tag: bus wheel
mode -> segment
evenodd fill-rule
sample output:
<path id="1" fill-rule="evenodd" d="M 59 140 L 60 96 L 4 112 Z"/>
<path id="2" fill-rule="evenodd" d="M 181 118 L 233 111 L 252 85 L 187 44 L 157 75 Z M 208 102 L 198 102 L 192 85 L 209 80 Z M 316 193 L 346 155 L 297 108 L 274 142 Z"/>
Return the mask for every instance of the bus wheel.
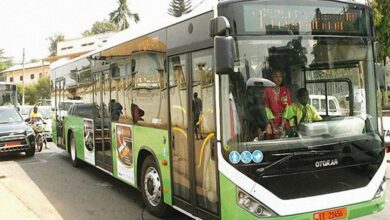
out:
<path id="1" fill-rule="evenodd" d="M 70 152 L 72 163 L 73 166 L 75 167 L 79 167 L 81 162 L 80 161 L 77 157 L 76 146 L 76 142 L 74 137 L 73 134 L 70 134 L 70 143 L 69 141 Z"/>
<path id="2" fill-rule="evenodd" d="M 169 214 L 170 207 L 165 204 L 163 200 L 161 175 L 158 170 L 156 162 L 152 156 L 148 156 L 144 161 L 142 165 L 141 176 L 141 189 L 142 197 L 148 211 L 154 215 L 158 217 L 163 217 Z"/>

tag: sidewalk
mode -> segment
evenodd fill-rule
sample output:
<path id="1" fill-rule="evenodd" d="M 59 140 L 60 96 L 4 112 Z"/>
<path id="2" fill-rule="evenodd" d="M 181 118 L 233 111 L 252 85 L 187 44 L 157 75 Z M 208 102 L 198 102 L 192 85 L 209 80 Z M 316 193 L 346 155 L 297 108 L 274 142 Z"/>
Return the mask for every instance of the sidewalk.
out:
<path id="1" fill-rule="evenodd" d="M 62 218 L 48 199 L 41 190 L 25 172 L 21 166 L 15 162 L 11 161 L 2 161 L 0 164 L 0 219 L 24 220 L 26 219 L 30 220 L 47 219 L 62 219 Z M 32 161 L 24 164 L 31 166 L 41 162 Z"/>
<path id="2" fill-rule="evenodd" d="M 20 219 L 22 220 L 27 219 L 31 220 L 40 219 L 35 213 L 26 206 L 23 201 L 22 201 L 15 195 L 5 186 L 0 182 L 0 198 L 1 203 L 0 208 L 0 219 Z"/>

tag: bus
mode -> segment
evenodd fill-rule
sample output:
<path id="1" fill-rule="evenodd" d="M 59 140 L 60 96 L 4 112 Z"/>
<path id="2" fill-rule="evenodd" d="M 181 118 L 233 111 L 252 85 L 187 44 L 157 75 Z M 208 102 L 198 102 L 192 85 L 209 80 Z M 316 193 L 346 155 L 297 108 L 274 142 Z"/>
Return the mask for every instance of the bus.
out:
<path id="1" fill-rule="evenodd" d="M 17 106 L 18 101 L 17 100 L 17 89 L 16 85 L 8 83 L 2 82 L 0 82 L 0 106 L 9 105 Z"/>
<path id="2" fill-rule="evenodd" d="M 69 152 L 72 165 L 89 164 L 140 190 L 147 210 L 157 216 L 165 216 L 171 207 L 195 219 L 349 219 L 374 213 L 384 209 L 386 187 L 385 180 L 386 161 L 380 125 L 377 119 L 381 117 L 378 105 L 378 83 L 374 67 L 372 11 L 368 6 L 349 2 L 329 0 L 251 0 L 220 1 L 214 6 L 157 29 L 128 32 L 126 38 L 105 47 L 60 64 L 52 64 L 53 92 L 56 114 L 53 124 L 53 139 L 57 145 Z M 271 78 L 273 69 L 283 70 L 283 85 L 290 90 L 293 102 L 298 89 L 305 88 L 309 94 L 324 97 L 325 102 L 320 120 L 292 125 L 273 138 L 262 138 L 259 134 L 270 120 L 264 107 L 264 89 L 276 87 Z M 81 100 L 85 103 L 71 106 L 66 116 L 61 114 L 58 103 L 66 99 Z M 327 103 L 332 96 L 346 108 L 341 114 L 333 115 Z"/>

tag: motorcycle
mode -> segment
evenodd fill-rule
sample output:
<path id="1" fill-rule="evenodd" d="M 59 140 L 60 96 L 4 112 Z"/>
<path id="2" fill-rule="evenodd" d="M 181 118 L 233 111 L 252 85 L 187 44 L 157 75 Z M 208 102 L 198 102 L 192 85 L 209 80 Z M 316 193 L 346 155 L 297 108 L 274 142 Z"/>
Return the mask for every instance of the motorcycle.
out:
<path id="1" fill-rule="evenodd" d="M 36 150 L 37 152 L 41 152 L 43 148 L 43 144 L 44 142 L 46 146 L 47 144 L 46 136 L 44 135 L 45 127 L 45 122 L 41 120 L 36 120 L 33 122 L 31 122 L 31 126 L 35 133 L 36 139 Z"/>

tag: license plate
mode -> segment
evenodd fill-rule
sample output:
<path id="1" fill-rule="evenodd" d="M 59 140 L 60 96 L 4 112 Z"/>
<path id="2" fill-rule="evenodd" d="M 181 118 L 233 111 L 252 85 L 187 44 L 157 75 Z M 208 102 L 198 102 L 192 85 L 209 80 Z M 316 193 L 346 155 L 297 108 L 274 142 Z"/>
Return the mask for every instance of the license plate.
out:
<path id="1" fill-rule="evenodd" d="M 332 220 L 336 219 L 345 218 L 347 217 L 347 208 L 337 208 L 339 209 L 327 210 L 320 212 L 314 213 L 313 218 L 315 220 Z"/>
<path id="2" fill-rule="evenodd" d="M 15 141 L 11 142 L 8 142 L 3 145 L 6 147 L 11 147 L 21 145 L 21 142 L 19 141 Z"/>

